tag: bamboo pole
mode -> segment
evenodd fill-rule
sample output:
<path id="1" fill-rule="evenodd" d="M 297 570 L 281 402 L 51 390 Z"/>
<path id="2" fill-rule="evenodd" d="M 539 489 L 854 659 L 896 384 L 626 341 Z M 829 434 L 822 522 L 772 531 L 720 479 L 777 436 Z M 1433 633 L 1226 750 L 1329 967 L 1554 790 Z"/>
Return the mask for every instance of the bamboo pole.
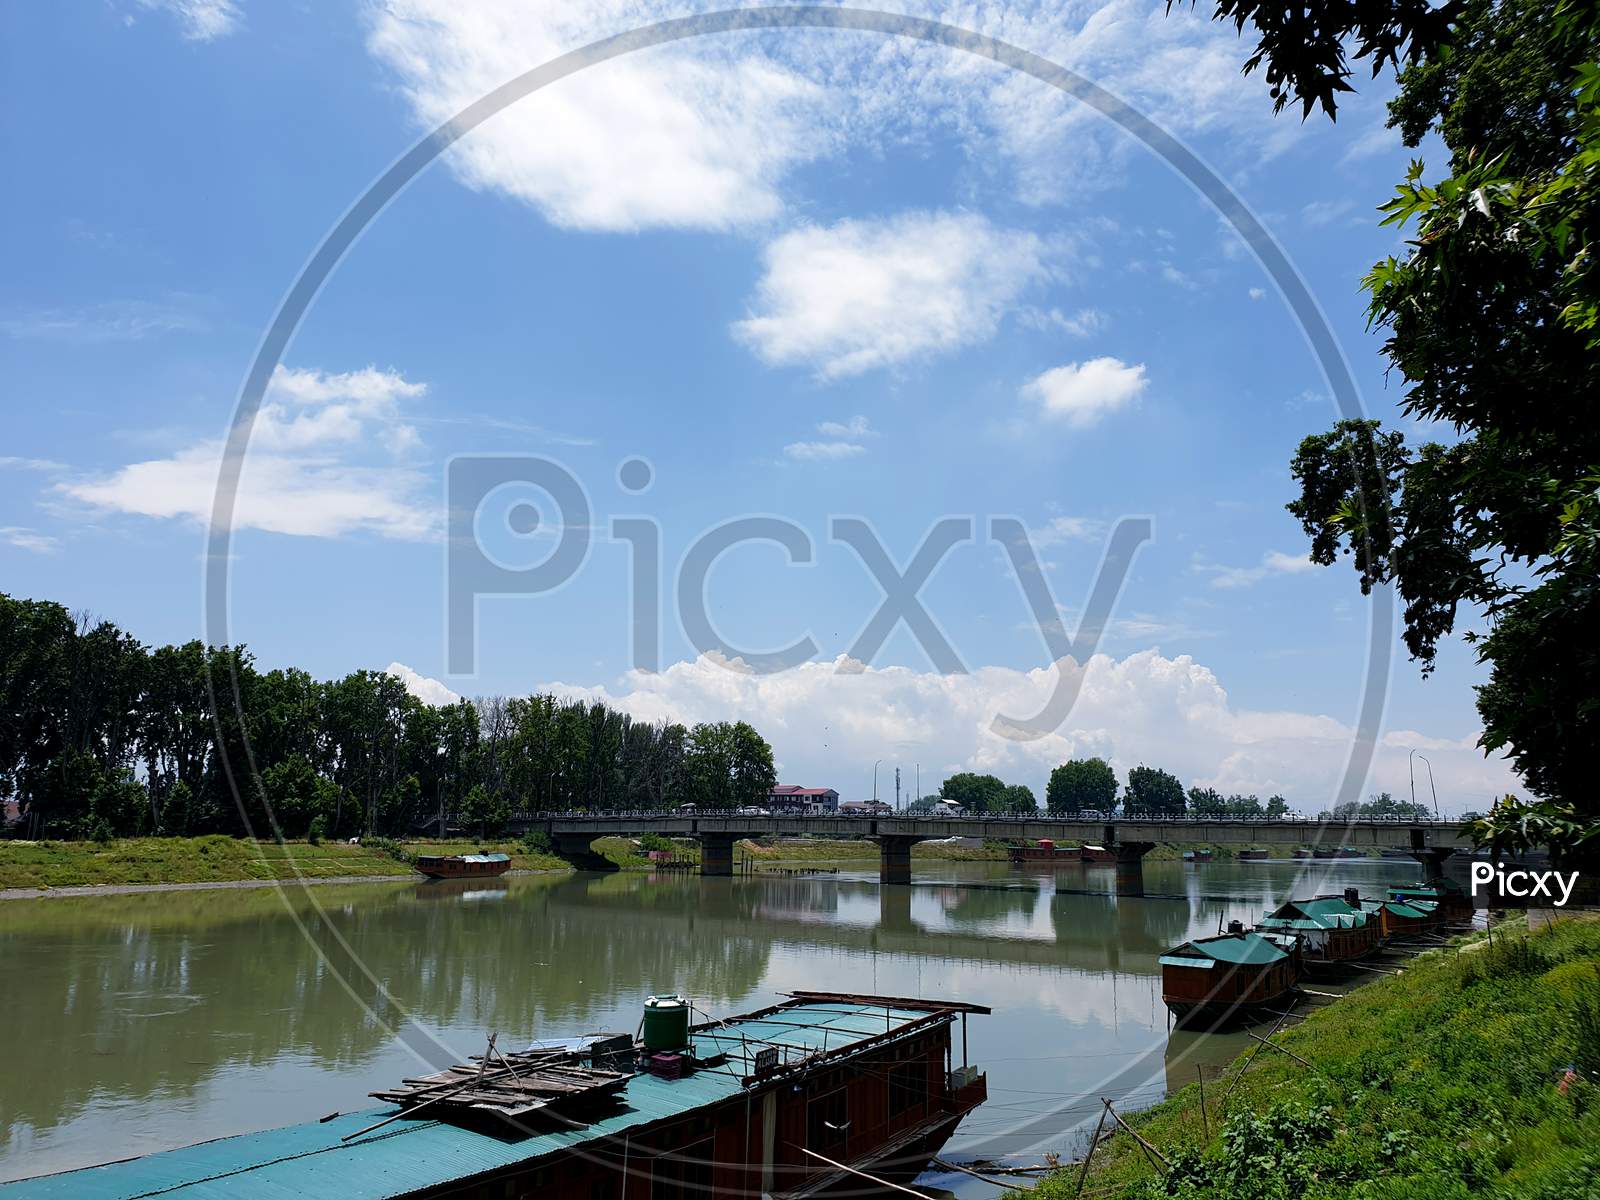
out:
<path id="1" fill-rule="evenodd" d="M 1196 1068 L 1199 1085 L 1199 1094 L 1204 1136 L 1206 1141 L 1209 1142 L 1209 1127 L 1206 1109 L 1204 1085 L 1203 1064 L 1196 1064 Z"/>
<path id="2" fill-rule="evenodd" d="M 1085 1183 L 1093 1153 L 1097 1147 L 1100 1135 L 1104 1125 L 1106 1112 L 1103 1108 L 1095 1132 L 1090 1142 L 1084 1158 L 1074 1196 L 1080 1196 Z"/>
<path id="3" fill-rule="evenodd" d="M 804 1147 L 796 1147 L 803 1153 L 847 1173 L 867 1180 L 879 1186 L 920 1198 L 920 1200 L 932 1200 L 927 1194 L 871 1175 L 865 1172 L 845 1165 Z"/>
<path id="4" fill-rule="evenodd" d="M 1102 1098 L 1105 1108 L 1121 1127 L 1125 1131 L 1133 1137 L 1152 1159 L 1152 1165 L 1157 1165 L 1157 1159 L 1163 1172 L 1170 1170 L 1171 1164 L 1157 1149 L 1127 1124 L 1120 1114 L 1116 1112 L 1110 1100 Z"/>
<path id="5" fill-rule="evenodd" d="M 1035 1187 L 1026 1187 L 1009 1182 L 990 1178 L 962 1165 L 946 1161 L 935 1157 L 933 1163 L 942 1168 L 951 1170 L 965 1174 L 993 1186 L 1008 1188 L 1015 1191 L 1029 1193 L 1037 1191 Z"/>
<path id="6" fill-rule="evenodd" d="M 1285 1054 L 1307 1068 L 1315 1071 L 1316 1069 L 1311 1063 L 1279 1044 L 1246 1031 L 1248 1036 L 1261 1043 Z"/>

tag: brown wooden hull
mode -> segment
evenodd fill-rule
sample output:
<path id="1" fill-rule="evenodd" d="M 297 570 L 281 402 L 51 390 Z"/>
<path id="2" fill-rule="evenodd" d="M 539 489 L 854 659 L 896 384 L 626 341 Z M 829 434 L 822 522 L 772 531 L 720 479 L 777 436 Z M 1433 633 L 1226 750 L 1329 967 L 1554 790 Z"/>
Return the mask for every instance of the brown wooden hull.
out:
<path id="1" fill-rule="evenodd" d="M 455 879 L 476 879 L 497 877 L 504 874 L 511 866 L 510 860 L 494 862 L 467 862 L 456 858 L 422 856 L 417 859 L 415 865 L 417 870 L 432 879 L 448 880 Z"/>

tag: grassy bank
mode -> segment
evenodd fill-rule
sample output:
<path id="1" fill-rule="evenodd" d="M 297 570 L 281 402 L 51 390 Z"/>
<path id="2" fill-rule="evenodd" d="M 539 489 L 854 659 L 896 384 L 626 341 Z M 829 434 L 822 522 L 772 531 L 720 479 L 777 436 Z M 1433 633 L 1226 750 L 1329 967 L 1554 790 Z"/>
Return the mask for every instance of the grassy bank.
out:
<path id="1" fill-rule="evenodd" d="M 567 864 L 550 854 L 526 854 L 519 843 L 469 841 L 348 844 L 330 841 L 315 846 L 302 842 L 264 843 L 213 834 L 207 837 L 119 839 L 108 842 L 0 841 L 0 889 L 142 884 L 221 882 L 270 879 L 361 877 L 407 875 L 411 869 L 406 856 L 421 853 L 472 853 L 481 848 L 512 853 L 514 869 L 561 869 Z"/>
<path id="2" fill-rule="evenodd" d="M 1224 1077 L 1207 1079 L 1208 1125 L 1202 1118 L 1197 1085 L 1130 1119 L 1129 1123 L 1173 1164 L 1164 1178 L 1132 1137 L 1120 1133 L 1096 1151 L 1084 1195 L 1136 1200 L 1178 1196 L 1187 1200 L 1288 1200 L 1293 1197 L 1386 1200 L 1466 1200 L 1469 1196 L 1554 1200 L 1600 1195 L 1600 920 L 1574 917 L 1536 932 L 1497 930 L 1492 948 L 1480 938 L 1417 958 L 1401 974 L 1377 980 L 1277 1035 L 1277 1041 L 1309 1064 L 1263 1048 L 1219 1114 L 1218 1105 L 1246 1055 Z M 1039 1196 L 1073 1197 L 1078 1182 L 1075 1168 L 1043 1181 Z M 1580 1075 L 1561 1086 L 1569 1065 Z"/>

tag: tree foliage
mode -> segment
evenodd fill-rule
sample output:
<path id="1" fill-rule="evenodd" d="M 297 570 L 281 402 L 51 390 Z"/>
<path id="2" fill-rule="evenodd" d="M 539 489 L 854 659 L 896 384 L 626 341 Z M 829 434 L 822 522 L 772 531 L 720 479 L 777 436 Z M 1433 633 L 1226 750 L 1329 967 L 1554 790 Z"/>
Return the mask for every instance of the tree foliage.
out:
<path id="1" fill-rule="evenodd" d="M 748 723 L 685 726 L 639 722 L 603 703 L 541 695 L 427 706 L 387 673 L 360 671 L 326 683 L 294 668 L 260 672 L 244 647 L 209 648 L 198 642 L 148 649 L 109 622 L 73 616 L 60 605 L 0 596 L 0 793 L 19 801 L 19 831 L 30 836 L 245 833 L 268 837 L 391 835 L 468 825 L 484 835 L 499 830 L 515 811 L 670 807 L 691 799 L 705 808 L 757 803 L 775 783 L 771 748 Z"/>
<path id="2" fill-rule="evenodd" d="M 1186 798 L 1183 786 L 1175 776 L 1161 769 L 1140 765 L 1129 771 L 1123 802 L 1124 812 L 1130 815 L 1163 815 L 1184 813 L 1186 805 Z"/>
<path id="3" fill-rule="evenodd" d="M 1114 810 L 1117 802 L 1118 782 L 1113 768 L 1101 757 L 1068 761 L 1054 768 L 1049 778 L 1046 795 L 1049 812 L 1069 814 L 1087 810 L 1108 813 Z"/>
<path id="4" fill-rule="evenodd" d="M 1534 795 L 1582 824 L 1600 814 L 1588 777 L 1587 747 L 1600 743 L 1600 491 L 1600 303 L 1592 270 L 1600 148 L 1600 9 L 1563 0 L 1476 0 L 1453 11 L 1451 35 L 1404 70 L 1389 117 L 1410 146 L 1436 132 L 1449 148 L 1448 175 L 1431 183 L 1417 161 L 1383 210 L 1386 222 L 1409 231 L 1406 252 L 1378 263 L 1366 277 L 1372 323 L 1385 331 L 1384 352 L 1405 381 L 1404 412 L 1441 430 L 1441 440 L 1414 445 L 1372 421 L 1346 421 L 1302 443 L 1292 465 L 1301 493 L 1289 506 L 1311 538 L 1311 558 L 1325 564 L 1349 555 L 1364 590 L 1392 582 L 1404 603 L 1406 647 L 1427 672 L 1441 640 L 1465 622 L 1490 676 L 1477 692 L 1486 752 L 1505 751 Z M 1518 824 L 1502 811 L 1501 829 Z"/>

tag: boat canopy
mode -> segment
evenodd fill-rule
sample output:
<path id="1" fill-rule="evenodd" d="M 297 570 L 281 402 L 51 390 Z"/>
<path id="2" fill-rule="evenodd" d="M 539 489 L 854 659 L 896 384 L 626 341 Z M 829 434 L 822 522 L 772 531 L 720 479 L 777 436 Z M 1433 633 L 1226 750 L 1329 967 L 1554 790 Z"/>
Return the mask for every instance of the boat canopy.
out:
<path id="1" fill-rule="evenodd" d="M 1186 966 L 1209 966 L 1213 961 L 1234 965 L 1269 965 L 1287 957 L 1284 951 L 1266 938 L 1252 932 L 1223 934 L 1192 940 L 1172 949 L 1160 959 L 1161 965 Z"/>

